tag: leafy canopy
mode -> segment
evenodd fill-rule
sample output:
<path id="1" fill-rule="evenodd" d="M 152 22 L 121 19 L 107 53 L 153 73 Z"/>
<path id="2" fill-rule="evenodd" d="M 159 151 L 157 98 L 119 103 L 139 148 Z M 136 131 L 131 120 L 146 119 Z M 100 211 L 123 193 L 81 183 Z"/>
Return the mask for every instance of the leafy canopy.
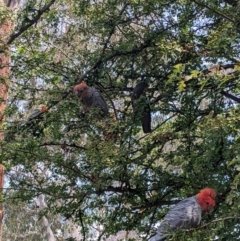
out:
<path id="1" fill-rule="evenodd" d="M 72 217 L 81 224 L 84 237 L 89 237 L 92 225 L 101 224 L 103 228 L 103 235 L 109 236 L 120 230 L 135 230 L 142 234 L 143 240 L 151 236 L 156 226 L 166 213 L 169 205 L 189 196 L 195 195 L 201 188 L 209 186 L 216 189 L 219 195 L 217 206 L 212 216 L 205 218 L 206 226 L 195 230 L 176 234 L 172 240 L 208 240 L 239 239 L 239 227 L 236 223 L 239 206 L 240 159 L 239 118 L 239 99 L 237 95 L 239 91 L 239 7 L 237 1 L 167 0 L 137 1 L 133 0 L 125 1 L 108 0 L 104 1 L 35 1 L 31 0 L 26 3 L 18 13 L 15 30 L 8 42 L 11 47 L 11 71 L 8 104 L 6 111 L 5 139 L 2 144 L 1 161 L 9 169 L 9 186 L 17 190 L 14 194 L 6 192 L 6 198 L 18 198 L 22 201 L 29 201 L 41 194 L 46 195 L 47 209 L 66 217 Z M 81 104 L 72 91 L 73 87 L 83 80 L 100 91 L 108 103 L 111 117 L 103 119 L 97 118 L 94 112 L 84 117 L 81 110 Z M 134 119 L 131 98 L 132 91 L 136 84 L 142 81 L 148 82 L 149 87 L 146 93 L 151 106 L 152 122 L 152 133 L 146 135 L 142 132 L 140 120 Z M 41 104 L 47 105 L 48 111 L 29 121 L 25 122 L 32 109 Z"/>

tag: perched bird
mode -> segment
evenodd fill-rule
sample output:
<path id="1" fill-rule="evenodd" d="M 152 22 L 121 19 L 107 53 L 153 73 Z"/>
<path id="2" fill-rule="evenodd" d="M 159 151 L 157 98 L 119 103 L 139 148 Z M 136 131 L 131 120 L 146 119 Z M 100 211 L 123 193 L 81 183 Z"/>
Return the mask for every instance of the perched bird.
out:
<path id="1" fill-rule="evenodd" d="M 48 108 L 44 105 L 40 105 L 39 108 L 34 109 L 30 114 L 27 119 L 27 121 L 30 121 L 36 118 L 38 118 L 42 115 L 41 114 L 48 111 Z"/>
<path id="2" fill-rule="evenodd" d="M 23 134 L 23 136 L 26 136 L 26 133 L 30 133 L 35 136 L 38 137 L 43 133 L 44 127 L 44 123 L 40 121 L 44 120 L 43 119 L 43 115 L 42 114 L 48 111 L 48 108 L 44 105 L 40 105 L 39 107 L 33 110 L 25 120 L 19 121 L 17 125 L 10 124 L 5 131 L 4 140 L 8 142 L 9 141 L 14 140 L 19 133 Z"/>
<path id="3" fill-rule="evenodd" d="M 132 94 L 132 102 L 134 113 L 134 117 L 135 119 L 139 119 L 141 122 L 143 130 L 144 133 L 148 133 L 151 132 L 151 111 L 150 106 L 148 102 L 148 100 L 146 96 L 145 91 L 148 87 L 148 84 L 145 82 L 139 82 L 135 87 Z"/>
<path id="4" fill-rule="evenodd" d="M 84 112 L 87 113 L 91 111 L 93 109 L 98 109 L 100 110 L 102 115 L 106 117 L 109 113 L 108 107 L 106 102 L 104 98 L 102 96 L 94 87 L 89 87 L 84 81 L 79 84 L 75 86 L 73 90 L 74 94 L 78 97 L 82 104 Z"/>
<path id="5" fill-rule="evenodd" d="M 42 123 L 40 125 L 40 123 L 43 119 L 43 118 L 42 114 L 48 111 L 48 107 L 44 105 L 40 105 L 40 106 L 32 111 L 28 117 L 26 121 L 24 121 L 23 126 L 27 127 L 27 129 L 31 130 L 31 132 L 34 136 L 38 137 L 43 133 L 44 127 Z"/>
<path id="6" fill-rule="evenodd" d="M 195 196 L 190 197 L 181 201 L 169 211 L 158 228 L 157 230 L 157 234 L 148 241 L 163 241 L 169 236 L 172 231 L 179 229 L 184 229 L 193 228 L 199 225 L 201 220 L 202 213 L 205 212 L 211 213 L 215 205 L 216 190 L 209 188 L 204 188 Z"/>

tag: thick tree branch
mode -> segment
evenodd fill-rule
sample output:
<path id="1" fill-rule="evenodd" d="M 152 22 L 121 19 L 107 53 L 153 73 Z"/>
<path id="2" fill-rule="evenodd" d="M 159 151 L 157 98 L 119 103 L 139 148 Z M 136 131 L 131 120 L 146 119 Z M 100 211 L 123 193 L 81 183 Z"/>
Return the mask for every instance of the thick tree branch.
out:
<path id="1" fill-rule="evenodd" d="M 53 0 L 51 1 L 42 8 L 43 9 L 38 10 L 38 14 L 32 19 L 30 21 L 29 19 L 27 24 L 22 26 L 18 32 L 11 35 L 7 43 L 9 45 L 18 37 L 25 31 L 38 21 L 43 14 L 48 11 L 49 11 L 50 7 L 53 5 L 56 0 Z"/>
<path id="2" fill-rule="evenodd" d="M 237 97 L 223 90 L 222 89 L 221 94 L 222 94 L 226 97 L 231 99 L 237 102 L 238 103 L 240 103 L 240 98 Z"/>

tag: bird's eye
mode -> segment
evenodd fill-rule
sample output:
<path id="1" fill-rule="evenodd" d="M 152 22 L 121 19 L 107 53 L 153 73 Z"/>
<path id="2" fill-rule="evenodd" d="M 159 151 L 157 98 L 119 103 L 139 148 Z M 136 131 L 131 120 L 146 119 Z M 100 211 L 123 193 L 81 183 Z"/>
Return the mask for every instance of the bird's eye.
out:
<path id="1" fill-rule="evenodd" d="M 209 202 L 206 202 L 207 206 L 211 205 L 209 203 Z"/>

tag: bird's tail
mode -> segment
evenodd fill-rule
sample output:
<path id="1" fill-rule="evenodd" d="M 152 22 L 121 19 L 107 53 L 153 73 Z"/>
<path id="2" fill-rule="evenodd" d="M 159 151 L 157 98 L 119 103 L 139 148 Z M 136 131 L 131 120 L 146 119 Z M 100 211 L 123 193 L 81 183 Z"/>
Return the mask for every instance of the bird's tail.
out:
<path id="1" fill-rule="evenodd" d="M 166 239 L 168 235 L 163 235 L 159 236 L 161 235 L 157 233 L 157 234 L 150 238 L 149 241 L 162 241 L 166 240 Z"/>
<path id="2" fill-rule="evenodd" d="M 151 117 L 150 108 L 149 110 L 145 110 L 147 111 L 145 112 L 143 117 L 142 118 L 141 123 L 142 121 L 142 128 L 144 133 L 150 133 L 151 131 Z"/>

